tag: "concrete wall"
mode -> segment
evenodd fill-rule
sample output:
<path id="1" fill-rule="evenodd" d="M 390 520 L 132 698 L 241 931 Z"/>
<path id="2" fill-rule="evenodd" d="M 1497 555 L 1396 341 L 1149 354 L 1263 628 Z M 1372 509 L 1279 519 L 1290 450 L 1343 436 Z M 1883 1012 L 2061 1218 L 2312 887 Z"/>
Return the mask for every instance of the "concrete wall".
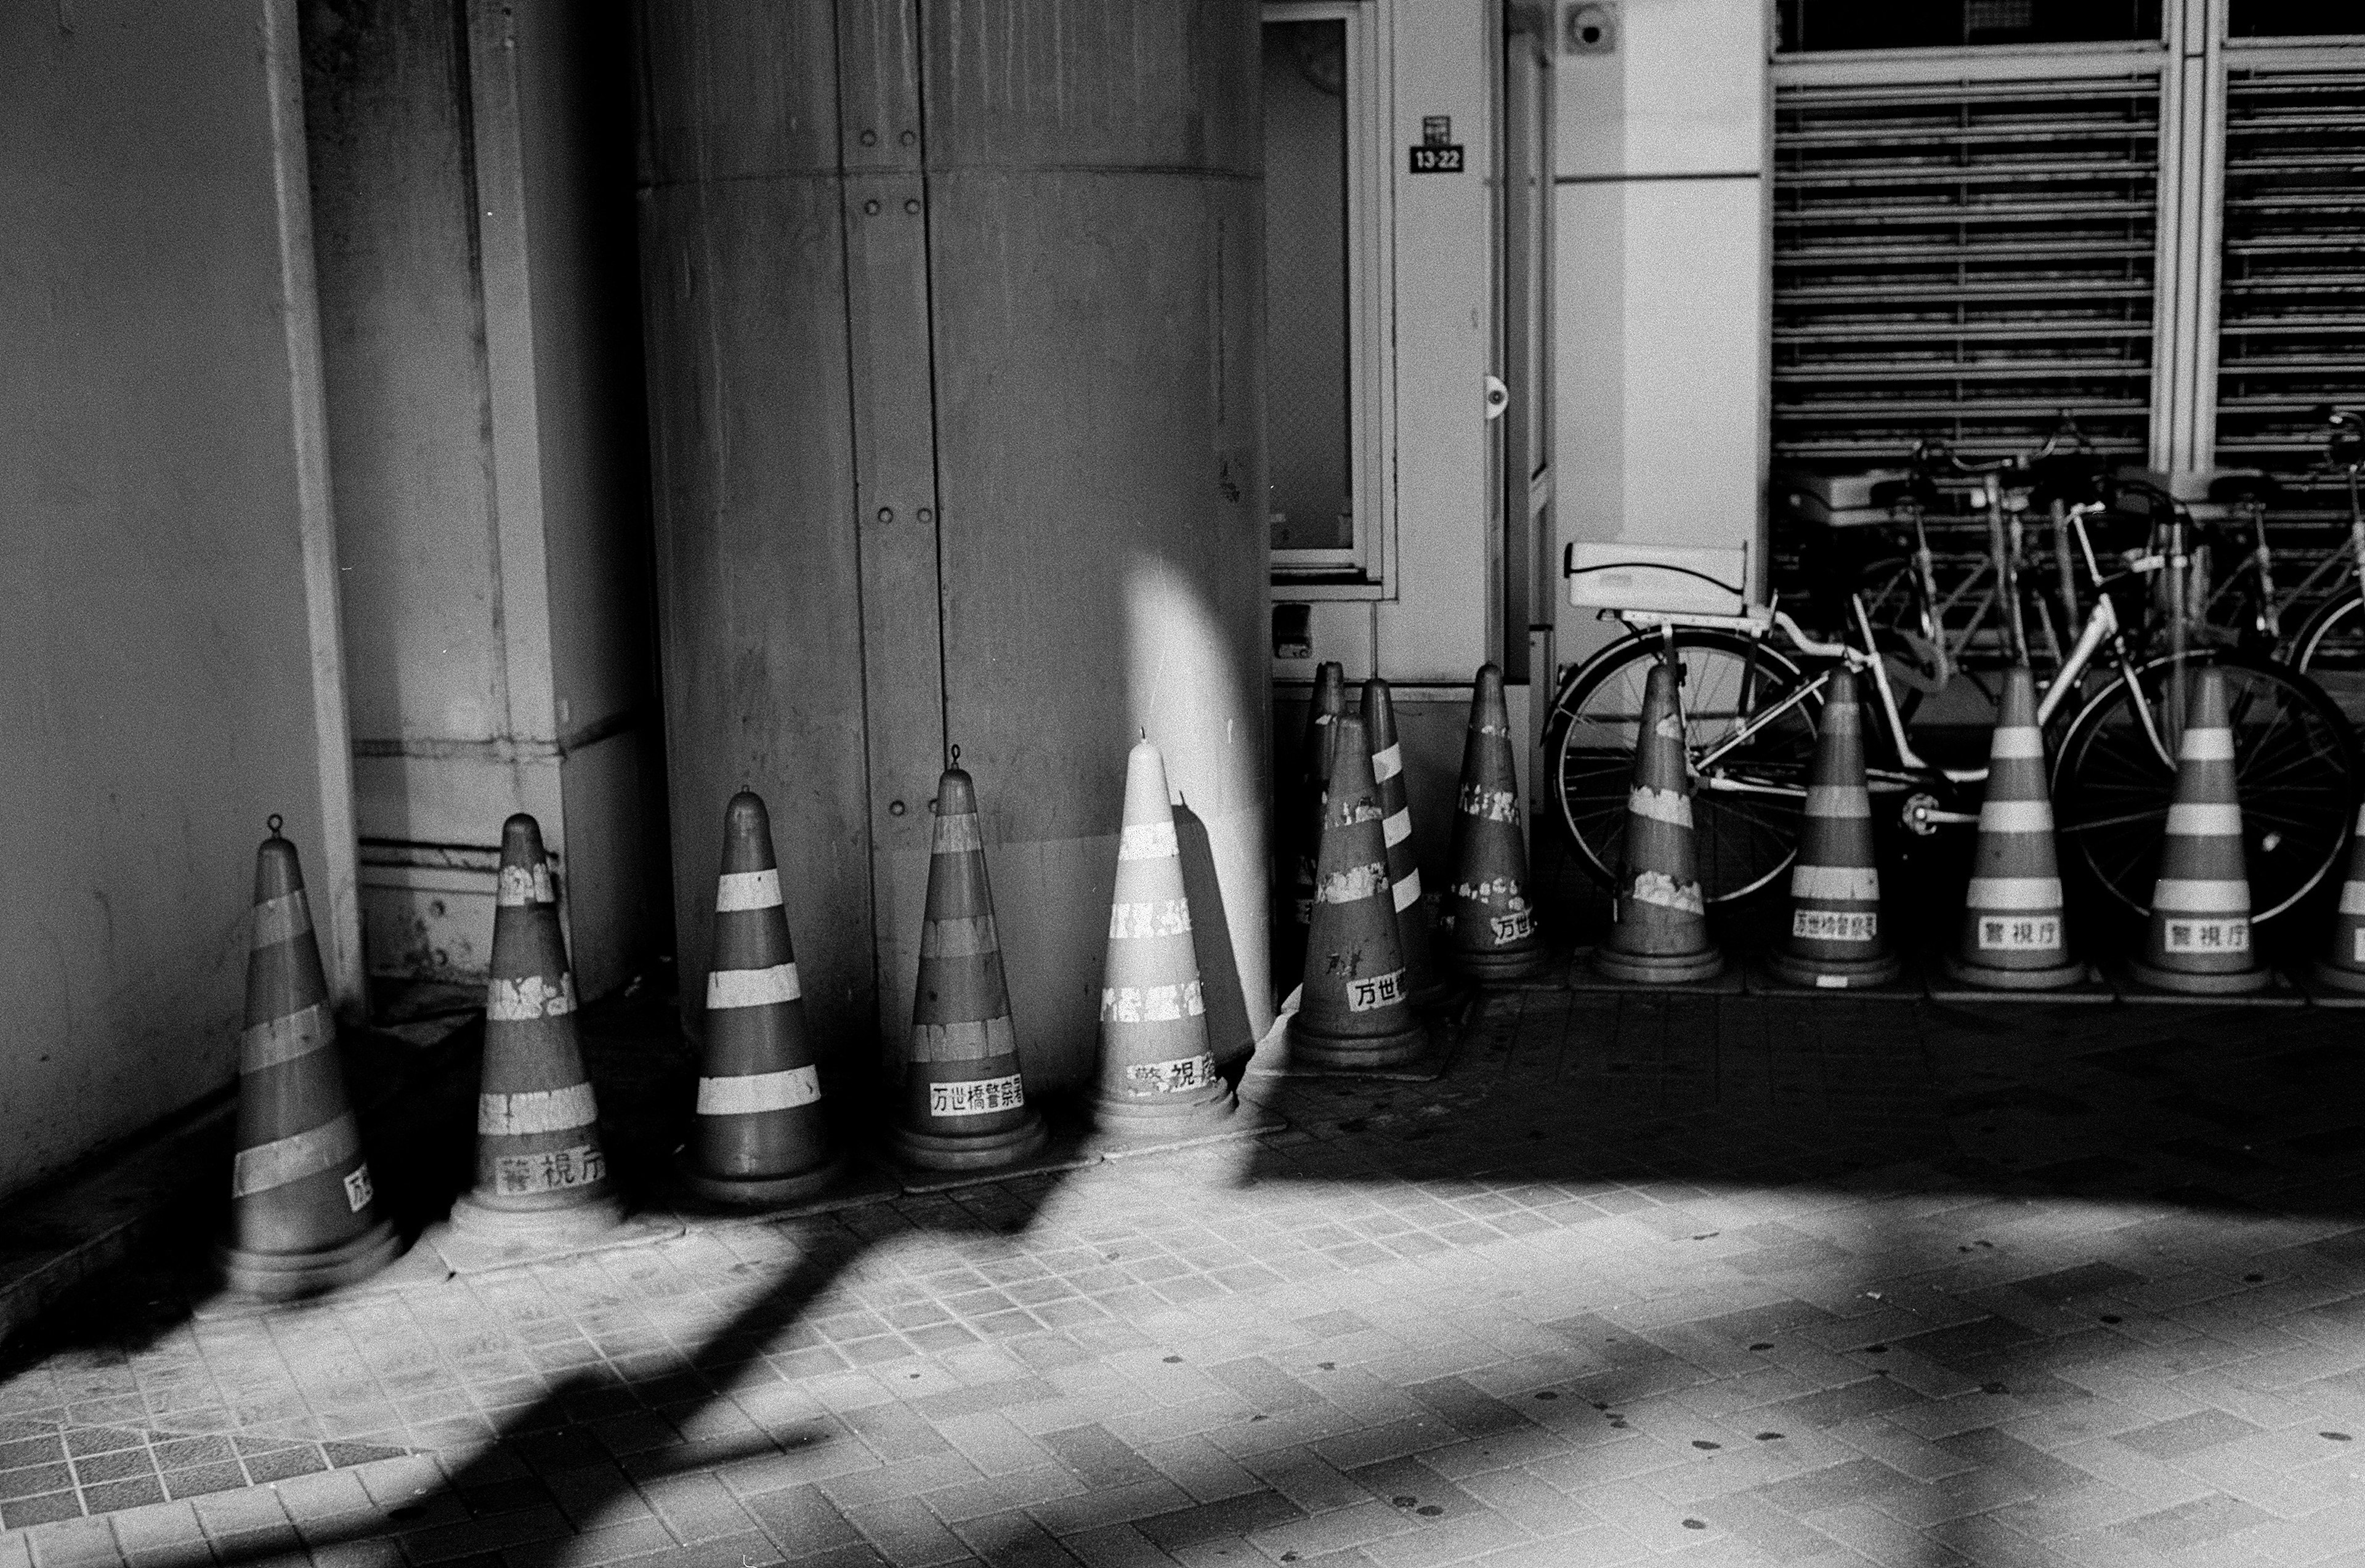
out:
<path id="1" fill-rule="evenodd" d="M 1556 241 L 1557 510 L 1561 539 L 1722 547 L 1751 543 L 1753 571 L 1759 574 L 1768 348 L 1769 8 L 1759 0 L 1620 0 L 1613 50 L 1560 53 L 1557 67 Z M 1563 606 L 1558 657 L 1574 661 L 1602 641 L 1597 623 Z"/>
<path id="2" fill-rule="evenodd" d="M 0 12 L 0 1194 L 14 1190 L 224 1085 L 235 1071 L 255 843 L 276 811 L 303 855 L 326 958 L 348 1004 L 359 988 L 331 532 L 323 471 L 293 6 L 279 0 L 126 0 Z"/>
<path id="3" fill-rule="evenodd" d="M 499 823 L 512 811 L 534 812 L 556 857 L 579 988 L 594 996 L 628 980 L 662 915 L 648 862 L 663 834 L 650 830 L 646 531 L 631 201 L 626 18 L 613 6 L 459 0 L 307 0 L 303 29 L 336 500 L 341 517 L 369 969 L 375 975 L 466 980 L 480 977 L 488 953 Z"/>

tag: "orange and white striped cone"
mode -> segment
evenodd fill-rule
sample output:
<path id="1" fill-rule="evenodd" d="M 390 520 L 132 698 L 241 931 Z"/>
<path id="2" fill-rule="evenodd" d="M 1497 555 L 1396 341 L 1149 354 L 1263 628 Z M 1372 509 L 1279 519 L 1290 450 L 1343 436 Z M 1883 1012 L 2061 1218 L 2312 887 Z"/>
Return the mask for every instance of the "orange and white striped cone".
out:
<path id="1" fill-rule="evenodd" d="M 1881 929 L 1879 880 L 1864 756 L 1862 712 L 1853 670 L 1844 667 L 1833 671 L 1821 714 L 1821 730 L 1810 768 L 1800 846 L 1791 872 L 1791 918 L 1787 939 L 1766 958 L 1769 970 L 1789 983 L 1821 989 L 1855 989 L 1886 983 L 1898 976 L 1902 967 Z"/>
<path id="2" fill-rule="evenodd" d="M 2265 989 L 2272 973 L 2260 963 L 2251 942 L 2249 890 L 2236 777 L 2234 737 L 2230 727 L 2222 669 L 2202 665 L 2192 683 L 2144 952 L 2130 966 L 2136 980 L 2157 989 L 2188 994 L 2240 994 Z"/>
<path id="3" fill-rule="evenodd" d="M 1319 665 L 1309 703 L 1295 797 L 1288 803 L 1285 839 L 1290 857 L 1290 918 L 1285 926 L 1294 952 L 1285 952 L 1278 972 L 1286 973 L 1301 966 L 1311 915 L 1321 832 L 1323 801 L 1331 767 L 1335 720 L 1347 711 L 1343 666 L 1332 660 Z"/>
<path id="4" fill-rule="evenodd" d="M 703 1052 L 685 1175 L 693 1190 L 718 1202 L 751 1205 L 792 1202 L 824 1190 L 843 1169 L 824 1121 L 822 1087 L 807 1025 L 766 806 L 757 794 L 743 790 L 729 801 L 715 905 L 713 968 L 707 977 Z"/>
<path id="5" fill-rule="evenodd" d="M 2314 980 L 2327 989 L 2365 993 L 2365 807 L 2361 807 L 2352 839 L 2349 867 L 2342 887 L 2327 947 L 2312 969 Z"/>
<path id="6" fill-rule="evenodd" d="M 1218 1125 L 1235 1114 L 1238 1101 L 1212 1056 L 1179 845 L 1161 753 L 1146 737 L 1130 751 L 1102 995 L 1098 1084 L 1093 1108 L 1102 1130 L 1171 1137 Z"/>
<path id="7" fill-rule="evenodd" d="M 227 1286 L 239 1294 L 275 1301 L 300 1297 L 367 1278 L 397 1255 L 401 1247 L 388 1221 L 378 1213 L 337 1048 L 337 1034 L 297 854 L 275 816 L 258 852 L 241 1063 L 229 1238 L 215 1252 Z"/>
<path id="8" fill-rule="evenodd" d="M 2020 664 L 2007 671 L 1997 726 L 1993 732 L 1974 865 L 1957 945 L 1942 961 L 1946 974 L 1966 985 L 2000 990 L 2049 990 L 2075 984 L 2086 976 L 2086 965 L 2069 956 L 2063 888 L 2058 873 L 2053 821 L 2046 778 L 2046 749 L 2037 721 L 2034 675 L 2028 666 Z"/>
<path id="9" fill-rule="evenodd" d="M 1528 868 L 1513 744 L 1501 670 L 1492 662 L 1481 667 L 1475 679 L 1459 790 L 1452 853 L 1453 882 L 1445 894 L 1445 924 L 1451 924 L 1449 963 L 1460 975 L 1481 981 L 1516 980 L 1538 973 L 1549 961 L 1528 892 Z"/>
<path id="10" fill-rule="evenodd" d="M 991 898 L 973 779 L 957 767 L 943 773 L 936 799 L 929 878 L 902 1118 L 890 1138 L 904 1163 L 926 1170 L 970 1170 L 1011 1164 L 1037 1153 L 1048 1137 L 1042 1117 L 1026 1099 Z"/>
<path id="11" fill-rule="evenodd" d="M 1709 936 L 1698 879 L 1688 765 L 1676 667 L 1664 659 L 1653 666 L 1646 678 L 1612 927 L 1592 956 L 1592 967 L 1606 978 L 1623 982 L 1681 983 L 1709 980 L 1724 971 L 1725 957 Z"/>
<path id="12" fill-rule="evenodd" d="M 577 999 L 559 921 L 555 890 L 536 819 L 518 812 L 504 823 L 487 1003 L 484 1056 L 477 1109 L 476 1187 L 454 1203 L 450 1218 L 455 1233 L 488 1240 L 565 1243 L 586 1238 L 614 1226 L 622 1219 L 599 1131 L 597 1101 L 584 1068 L 575 1019 Z"/>
<path id="13" fill-rule="evenodd" d="M 1372 764 L 1383 812 L 1383 830 L 1408 999 L 1415 1008 L 1429 1007 L 1446 996 L 1449 987 L 1433 964 L 1429 906 L 1424 899 L 1403 771 L 1403 756 L 1393 715 L 1392 696 L 1387 682 L 1374 676 L 1365 682 L 1362 698 L 1362 716 L 1372 749 Z"/>
<path id="14" fill-rule="evenodd" d="M 1336 752 L 1327 805 L 1301 1002 L 1289 1025 L 1290 1047 L 1300 1062 L 1338 1067 L 1373 1068 L 1395 1065 L 1418 1057 L 1427 1044 L 1427 1034 L 1410 1008 L 1387 869 L 1382 811 L 1366 734 L 1360 716 L 1342 716 L 1335 721 Z"/>

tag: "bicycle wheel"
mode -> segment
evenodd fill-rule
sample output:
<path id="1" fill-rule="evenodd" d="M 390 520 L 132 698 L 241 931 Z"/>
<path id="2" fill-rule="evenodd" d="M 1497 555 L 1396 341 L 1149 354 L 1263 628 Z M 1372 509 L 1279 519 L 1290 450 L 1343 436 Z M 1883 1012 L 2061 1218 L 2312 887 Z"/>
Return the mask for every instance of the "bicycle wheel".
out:
<path id="1" fill-rule="evenodd" d="M 1770 884 L 1797 853 L 1806 768 L 1813 752 L 1817 700 L 1810 700 L 1783 713 L 1696 774 L 1693 808 L 1703 897 L 1714 904 L 1739 900 Z M 1620 857 L 1644 684 L 1661 646 L 1657 636 L 1639 636 L 1610 646 L 1581 667 L 1555 709 L 1552 756 L 1560 823 L 1589 872 L 1605 884 L 1614 882 Z M 1765 644 L 1733 633 L 1703 629 L 1677 631 L 1675 649 L 1682 669 L 1687 753 L 1694 761 L 1795 688 L 1802 677 L 1795 662 Z"/>
<path id="2" fill-rule="evenodd" d="M 2315 681 L 2353 722 L 2365 722 L 2365 599 L 2352 588 L 2321 605 L 2302 626 L 2292 644 L 2292 665 Z"/>
<path id="3" fill-rule="evenodd" d="M 2339 858 L 2357 801 L 2359 764 L 2353 733 L 2338 709 L 2315 682 L 2284 666 L 2232 654 L 2189 655 L 2225 671 L 2254 917 L 2262 922 L 2285 913 L 2322 882 Z M 2113 682 L 2089 701 L 2066 731 L 2054 769 L 2056 829 L 2071 859 L 2126 909 L 2146 915 L 2174 783 L 2175 766 L 2153 743 L 2132 702 L 2138 688 L 2163 740 L 2181 732 L 2167 710 L 2173 660 L 2162 657 Z"/>

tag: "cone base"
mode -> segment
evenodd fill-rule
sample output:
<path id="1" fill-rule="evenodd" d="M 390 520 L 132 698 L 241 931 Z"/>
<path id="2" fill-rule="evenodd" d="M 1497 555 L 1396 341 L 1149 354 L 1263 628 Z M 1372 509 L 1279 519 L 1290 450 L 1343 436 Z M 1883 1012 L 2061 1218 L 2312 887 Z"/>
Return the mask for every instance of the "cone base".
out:
<path id="1" fill-rule="evenodd" d="M 950 1137 L 899 1126 L 890 1130 L 889 1140 L 899 1161 L 918 1170 L 957 1171 L 983 1170 L 1021 1162 L 1040 1151 L 1048 1142 L 1049 1134 L 1039 1114 L 1029 1108 L 1025 1122 L 999 1133 Z"/>
<path id="2" fill-rule="evenodd" d="M 1542 972 L 1549 965 L 1550 954 L 1541 943 L 1530 948 L 1479 953 L 1456 952 L 1449 961 L 1452 969 L 1464 978 L 1482 982 L 1527 979 Z"/>
<path id="3" fill-rule="evenodd" d="M 1726 957 L 1721 948 L 1711 946 L 1700 951 L 1683 955 L 1629 954 L 1599 946 L 1589 958 L 1592 969 L 1603 977 L 1621 982 L 1671 984 L 1696 982 L 1715 978 L 1726 970 Z"/>
<path id="4" fill-rule="evenodd" d="M 1309 1030 L 1301 1014 L 1291 1019 L 1286 1036 L 1292 1056 L 1304 1064 L 1338 1068 L 1375 1068 L 1397 1066 L 1417 1058 L 1428 1048 L 1428 1031 L 1416 1023 L 1392 1034 L 1378 1036 L 1330 1036 Z"/>
<path id="5" fill-rule="evenodd" d="M 290 1254 L 254 1252 L 220 1243 L 214 1249 L 214 1259 L 228 1292 L 254 1300 L 285 1301 L 316 1294 L 370 1278 L 401 1253 L 402 1243 L 387 1220 L 383 1218 L 353 1239 L 321 1251 Z"/>
<path id="6" fill-rule="evenodd" d="M 1979 965 L 1950 953 L 1942 956 L 1941 968 L 1949 978 L 1967 986 L 2006 991 L 2039 991 L 2059 989 L 2078 984 L 2088 977 L 2089 966 L 2081 960 L 2039 969 L 2006 969 Z"/>
<path id="7" fill-rule="evenodd" d="M 2158 968 L 2141 958 L 2129 959 L 2129 972 L 2139 983 L 2158 990 L 2193 995 L 2228 995 L 2246 994 L 2268 989 L 2273 981 L 2272 970 L 2261 967 L 2230 972 L 2201 973 L 2176 971 Z"/>
<path id="8" fill-rule="evenodd" d="M 450 1226 L 460 1236 L 498 1244 L 522 1241 L 547 1246 L 563 1246 L 593 1239 L 623 1223 L 622 1203 L 611 1193 L 602 1193 L 566 1207 L 521 1209 L 492 1206 L 473 1192 L 455 1199 L 450 1213 Z"/>
<path id="9" fill-rule="evenodd" d="M 2346 969 L 2320 959 L 2310 970 L 2310 978 L 2317 985 L 2348 992 L 2365 993 L 2365 972 Z"/>
<path id="10" fill-rule="evenodd" d="M 1807 959 L 1779 949 L 1765 956 L 1765 968 L 1776 978 L 1792 985 L 1812 989 L 1855 989 L 1875 987 L 1895 980 L 1902 971 L 1902 959 L 1893 953 L 1863 959 Z"/>
<path id="11" fill-rule="evenodd" d="M 1191 1102 L 1166 1102 L 1095 1098 L 1091 1107 L 1095 1131 L 1120 1136 L 1169 1137 L 1221 1126 L 1236 1116 L 1239 1107 L 1236 1094 L 1227 1086 L 1219 1096 Z"/>
<path id="12" fill-rule="evenodd" d="M 790 1175 L 765 1177 L 718 1176 L 696 1170 L 685 1159 L 681 1168 L 685 1185 L 705 1199 L 732 1206 L 754 1208 L 792 1203 L 816 1195 L 834 1184 L 843 1173 L 846 1163 L 843 1157 L 833 1157 L 803 1171 Z"/>

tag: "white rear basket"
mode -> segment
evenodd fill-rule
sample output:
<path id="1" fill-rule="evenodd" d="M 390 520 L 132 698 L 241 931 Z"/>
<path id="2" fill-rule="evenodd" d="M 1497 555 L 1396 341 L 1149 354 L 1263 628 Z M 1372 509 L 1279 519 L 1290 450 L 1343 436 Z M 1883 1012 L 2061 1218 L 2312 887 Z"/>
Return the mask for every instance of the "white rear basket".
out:
<path id="1" fill-rule="evenodd" d="M 1569 546 L 1565 563 L 1570 603 L 1576 608 L 1649 614 L 1678 614 L 1742 617 L 1748 611 L 1746 546 L 1722 550 L 1630 544 L 1574 543 Z"/>

